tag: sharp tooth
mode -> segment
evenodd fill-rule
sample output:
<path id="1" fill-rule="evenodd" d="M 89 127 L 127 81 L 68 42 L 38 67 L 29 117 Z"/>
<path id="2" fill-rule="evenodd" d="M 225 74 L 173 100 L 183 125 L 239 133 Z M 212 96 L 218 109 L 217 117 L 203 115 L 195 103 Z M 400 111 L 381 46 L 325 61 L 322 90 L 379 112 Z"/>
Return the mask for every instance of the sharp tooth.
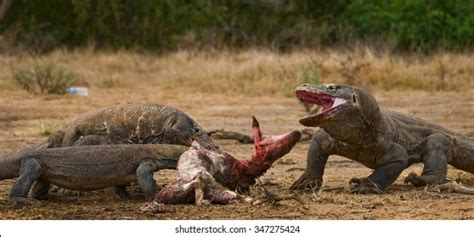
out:
<path id="1" fill-rule="evenodd" d="M 333 108 L 338 106 L 347 102 L 347 100 L 340 98 L 335 98 L 334 102 L 331 108 Z"/>

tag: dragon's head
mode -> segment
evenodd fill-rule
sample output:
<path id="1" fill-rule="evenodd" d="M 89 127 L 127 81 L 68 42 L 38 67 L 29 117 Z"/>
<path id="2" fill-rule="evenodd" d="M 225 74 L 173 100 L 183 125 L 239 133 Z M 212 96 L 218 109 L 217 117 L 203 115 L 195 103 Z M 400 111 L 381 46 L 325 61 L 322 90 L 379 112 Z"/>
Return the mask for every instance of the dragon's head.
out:
<path id="1" fill-rule="evenodd" d="M 177 142 L 176 144 L 186 145 L 190 146 L 193 141 L 197 142 L 201 145 L 208 149 L 213 150 L 219 149 L 219 146 L 214 142 L 206 131 L 196 122 L 190 117 L 181 112 L 178 117 L 178 118 L 174 123 L 172 127 L 176 130 L 182 134 L 175 134 L 180 138 L 176 140 L 185 141 L 183 142 Z"/>
<path id="2" fill-rule="evenodd" d="M 374 98 L 367 90 L 360 88 L 347 85 L 327 84 L 316 85 L 304 84 L 296 87 L 296 95 L 298 99 L 305 103 L 320 105 L 320 110 L 314 114 L 305 117 L 299 120 L 300 123 L 305 126 L 315 127 L 320 125 L 323 121 L 339 120 L 343 121 L 351 117 L 361 115 L 361 117 L 365 117 L 370 118 L 378 115 L 379 109 L 377 104 Z"/>

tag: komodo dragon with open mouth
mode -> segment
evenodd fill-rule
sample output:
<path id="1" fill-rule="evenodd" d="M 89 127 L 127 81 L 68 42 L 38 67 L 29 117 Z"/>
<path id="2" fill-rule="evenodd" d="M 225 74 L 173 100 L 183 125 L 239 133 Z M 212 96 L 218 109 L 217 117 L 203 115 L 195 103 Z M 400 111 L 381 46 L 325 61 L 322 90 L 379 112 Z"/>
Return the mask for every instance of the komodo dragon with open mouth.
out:
<path id="1" fill-rule="evenodd" d="M 54 148 L 74 146 L 95 145 L 120 144 L 173 144 L 190 146 L 193 139 L 203 146 L 209 149 L 216 149 L 218 147 L 209 136 L 193 119 L 183 112 L 179 110 L 165 105 L 142 103 L 128 103 L 121 105 L 105 108 L 95 110 L 79 116 L 74 120 L 64 125 L 64 127 L 50 135 L 47 141 L 35 147 L 27 149 L 19 153 L 50 148 Z M 35 184 L 36 188 L 33 189 L 33 196 L 38 199 L 44 199 L 48 197 L 50 183 L 40 181 Z M 116 188 L 116 192 L 120 197 L 125 198 L 129 196 L 124 185 Z M 12 155 L 0 158 L 0 162 L 8 162 L 19 154 L 17 153 Z M 82 159 L 78 154 L 77 159 Z"/>
<path id="2" fill-rule="evenodd" d="M 336 154 L 359 162 L 365 166 L 374 170 L 372 174 L 365 178 L 354 178 L 350 180 L 352 193 L 364 194 L 369 193 L 381 193 L 388 186 L 394 182 L 404 169 L 415 163 L 423 162 L 424 166 L 421 176 L 411 172 L 404 182 L 419 186 L 444 183 L 446 179 L 448 163 L 460 169 L 474 174 L 474 140 L 466 136 L 454 132 L 439 126 L 411 116 L 392 111 L 380 109 L 374 97 L 365 89 L 344 85 L 314 85 L 304 84 L 296 88 L 296 96 L 303 102 L 320 105 L 322 112 L 302 118 L 299 122 L 305 126 L 320 127 L 319 131 L 314 135 L 308 152 L 306 169 L 298 180 L 292 185 L 290 189 L 319 189 L 322 184 L 324 169 L 329 155 Z"/>

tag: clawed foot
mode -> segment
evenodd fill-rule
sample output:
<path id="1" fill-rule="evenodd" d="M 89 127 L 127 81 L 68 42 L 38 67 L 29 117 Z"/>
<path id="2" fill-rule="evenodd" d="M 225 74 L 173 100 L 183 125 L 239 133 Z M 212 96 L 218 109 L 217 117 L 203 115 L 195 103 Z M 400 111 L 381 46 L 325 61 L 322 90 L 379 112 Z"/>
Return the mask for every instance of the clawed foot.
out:
<path id="1" fill-rule="evenodd" d="M 128 191 L 125 189 L 122 190 L 116 189 L 115 192 L 120 198 L 122 200 L 127 200 L 140 199 L 144 197 L 143 193 L 132 192 Z"/>
<path id="2" fill-rule="evenodd" d="M 165 204 L 156 202 L 157 201 L 155 201 L 147 203 L 140 208 L 141 211 L 144 212 L 161 213 L 166 212 L 166 208 Z"/>
<path id="3" fill-rule="evenodd" d="M 299 179 L 293 183 L 293 185 L 289 188 L 292 190 L 309 190 L 313 192 L 315 192 L 319 190 L 321 186 L 322 182 L 322 180 L 317 178 L 312 175 L 311 175 L 304 173 L 303 173 Z"/>
<path id="4" fill-rule="evenodd" d="M 378 194 L 383 192 L 383 190 L 375 183 L 368 178 L 352 178 L 349 182 L 351 186 L 351 193 L 354 194 Z"/>
<path id="5" fill-rule="evenodd" d="M 49 195 L 49 193 L 45 192 L 47 193 L 42 192 L 44 193 L 32 193 L 32 198 L 38 200 L 44 200 L 53 199 L 56 197 L 53 195 Z"/>
<path id="6" fill-rule="evenodd" d="M 125 200 L 129 200 L 131 199 L 131 195 L 130 194 L 126 189 L 125 187 L 116 187 L 115 189 L 115 193 L 121 198 L 119 199 Z"/>
<path id="7" fill-rule="evenodd" d="M 11 199 L 9 201 L 11 205 L 17 207 L 15 206 L 28 205 L 38 205 L 42 203 L 39 200 L 27 198 L 21 197 L 20 197 L 9 198 Z"/>
<path id="8" fill-rule="evenodd" d="M 71 196 L 77 196 L 75 197 L 84 196 L 85 191 L 70 190 L 62 188 L 55 186 L 53 186 L 50 191 L 53 195 Z"/>
<path id="9" fill-rule="evenodd" d="M 410 183 L 416 187 L 420 187 L 425 186 L 428 184 L 423 178 L 415 173 L 411 172 L 404 180 L 405 185 L 406 184 Z"/>

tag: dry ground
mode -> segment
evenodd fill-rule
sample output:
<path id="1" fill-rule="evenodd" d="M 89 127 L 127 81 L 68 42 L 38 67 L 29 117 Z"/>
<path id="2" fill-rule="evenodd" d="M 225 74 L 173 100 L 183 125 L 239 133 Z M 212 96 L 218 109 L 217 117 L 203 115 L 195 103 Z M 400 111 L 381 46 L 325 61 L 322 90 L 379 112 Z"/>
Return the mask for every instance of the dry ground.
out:
<path id="1" fill-rule="evenodd" d="M 228 130 L 250 133 L 251 115 L 258 116 L 263 132 L 276 134 L 303 127 L 296 121 L 306 113 L 295 99 L 280 93 L 258 93 L 257 83 L 249 82 L 249 93 L 235 93 L 231 91 L 211 93 L 204 88 L 175 89 L 164 79 L 162 87 L 159 79 L 146 79 L 152 72 L 139 70 L 143 64 L 130 65 L 131 69 L 124 68 L 104 69 L 111 66 L 102 59 L 92 57 L 89 63 L 83 57 L 80 63 L 74 61 L 75 54 L 71 54 L 71 59 L 63 64 L 69 67 L 76 66 L 85 72 L 81 76 L 87 79 L 84 75 L 100 77 L 113 70 L 121 72 L 115 76 L 137 77 L 131 82 L 112 78 L 104 79 L 98 83 L 91 79 L 87 81 L 91 87 L 90 97 L 61 96 L 32 96 L 9 82 L 2 81 L 0 89 L 0 156 L 10 153 L 43 141 L 46 137 L 42 135 L 70 120 L 75 116 L 95 108 L 119 104 L 125 102 L 148 102 L 161 103 L 177 107 L 191 115 L 207 130 L 224 128 Z M 214 205 L 207 207 L 196 207 L 192 205 L 175 205 L 168 213 L 154 214 L 139 212 L 145 199 L 121 200 L 110 189 L 87 193 L 82 196 L 68 196 L 60 195 L 37 206 L 16 208 L 7 205 L 7 196 L 13 180 L 0 181 L 0 219 L 7 219 L 470 219 L 474 219 L 474 196 L 451 193 L 431 193 L 403 184 L 402 180 L 410 171 L 421 172 L 422 166 L 416 165 L 404 171 L 398 180 L 382 195 L 352 195 L 348 193 L 348 180 L 353 177 L 367 176 L 370 170 L 348 159 L 334 156 L 330 158 L 326 168 L 324 188 L 320 193 L 300 194 L 306 206 L 293 201 L 283 201 L 278 205 L 264 204 L 256 206 L 244 203 L 235 203 L 228 205 Z M 470 81 L 456 91 L 391 90 L 385 91 L 376 86 L 374 92 L 381 105 L 388 108 L 417 116 L 474 137 L 474 89 Z M 310 143 L 300 143 L 294 149 L 263 176 L 262 180 L 272 193 L 286 194 L 290 184 L 298 178 L 305 166 L 306 152 Z M 242 145 L 233 141 L 217 140 L 224 150 L 244 159 L 253 153 L 252 145 Z M 469 185 L 474 185 L 474 175 L 449 167 L 448 178 L 458 179 Z M 154 176 L 161 186 L 174 178 L 175 171 L 160 171 Z M 168 77 L 178 74 L 188 73 L 191 77 L 190 69 L 168 68 L 165 64 L 161 69 L 169 73 Z M 4 57 L 2 66 L 21 60 Z M 183 75 L 180 87 L 188 86 Z M 208 85 L 213 84 L 213 79 L 202 79 Z M 254 188 L 253 193 L 260 194 L 260 188 Z M 90 64 L 90 69 L 85 68 L 82 62 Z M 474 71 L 470 65 L 463 71 Z M 5 80 L 9 76 L 5 73 L 1 76 Z M 196 72 L 199 77 L 206 72 Z M 150 87 L 146 80 L 152 80 Z M 184 68 L 189 66 L 183 61 Z M 54 55 L 48 59 L 54 61 Z"/>
<path id="2" fill-rule="evenodd" d="M 38 206 L 15 209 L 7 205 L 7 194 L 14 180 L 5 180 L 0 182 L 0 218 L 7 219 L 265 219 L 269 218 L 296 219 L 474 219 L 474 196 L 449 193 L 428 193 L 402 183 L 402 178 L 412 171 L 421 172 L 421 166 L 417 165 L 405 171 L 399 179 L 383 195 L 348 195 L 348 180 L 352 177 L 369 175 L 370 170 L 356 163 L 342 157 L 331 157 L 328 163 L 325 176 L 325 191 L 301 195 L 308 208 L 294 201 L 284 201 L 278 206 L 267 204 L 252 206 L 248 204 L 215 205 L 208 207 L 195 207 L 191 205 L 177 205 L 174 212 L 159 214 L 145 214 L 138 211 L 144 200 L 139 198 L 131 201 L 120 200 L 111 190 L 88 193 L 80 197 L 62 196 L 43 202 Z M 7 154 L 41 141 L 46 138 L 39 135 L 43 126 L 62 123 L 81 113 L 97 107 L 117 104 L 124 101 L 160 102 L 178 107 L 189 113 L 207 129 L 225 128 L 231 130 L 250 133 L 250 116 L 255 115 L 260 118 L 263 131 L 269 133 L 282 133 L 292 129 L 301 129 L 296 120 L 305 113 L 294 98 L 278 97 L 232 97 L 217 95 L 193 94 L 176 94 L 160 92 L 150 88 L 138 90 L 95 90 L 89 98 L 71 97 L 49 100 L 31 96 L 21 91 L 3 92 L 0 102 L 0 155 Z M 408 93 L 394 92 L 377 93 L 377 97 L 384 106 L 400 111 L 410 113 L 472 136 L 474 132 L 472 121 L 474 114 L 474 94 L 412 92 Z M 309 143 L 300 143 L 262 178 L 268 189 L 275 193 L 286 193 L 289 186 L 300 174 L 305 166 L 305 156 Z M 253 151 L 252 145 L 240 145 L 233 141 L 217 140 L 225 150 L 239 157 L 248 157 Z M 450 167 L 448 178 L 463 180 L 467 184 L 474 185 L 473 175 Z M 156 177 L 159 184 L 164 184 L 173 179 L 175 171 L 157 172 Z"/>

